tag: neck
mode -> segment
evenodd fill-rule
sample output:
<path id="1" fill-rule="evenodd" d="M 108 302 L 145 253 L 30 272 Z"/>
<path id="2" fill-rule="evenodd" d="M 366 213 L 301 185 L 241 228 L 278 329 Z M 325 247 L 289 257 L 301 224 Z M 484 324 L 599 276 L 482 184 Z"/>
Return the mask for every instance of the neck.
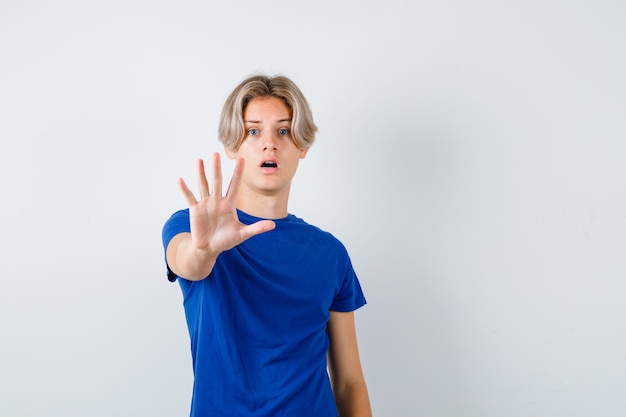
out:
<path id="1" fill-rule="evenodd" d="M 276 196 L 272 196 L 256 194 L 251 195 L 240 192 L 240 195 L 238 196 L 236 205 L 238 209 L 252 216 L 265 219 L 281 219 L 287 217 L 288 213 L 288 195 Z"/>

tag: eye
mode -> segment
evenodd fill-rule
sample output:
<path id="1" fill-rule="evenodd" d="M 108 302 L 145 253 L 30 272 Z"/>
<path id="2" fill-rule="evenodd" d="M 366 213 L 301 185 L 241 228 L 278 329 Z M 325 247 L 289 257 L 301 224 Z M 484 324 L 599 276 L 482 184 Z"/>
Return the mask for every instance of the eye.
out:
<path id="1" fill-rule="evenodd" d="M 289 135 L 290 132 L 289 129 L 285 128 L 281 128 L 283 129 L 279 129 L 278 133 L 282 136 Z"/>
<path id="2" fill-rule="evenodd" d="M 248 135 L 253 136 L 255 136 L 259 134 L 259 130 L 255 128 L 250 128 L 252 129 L 248 129 Z"/>

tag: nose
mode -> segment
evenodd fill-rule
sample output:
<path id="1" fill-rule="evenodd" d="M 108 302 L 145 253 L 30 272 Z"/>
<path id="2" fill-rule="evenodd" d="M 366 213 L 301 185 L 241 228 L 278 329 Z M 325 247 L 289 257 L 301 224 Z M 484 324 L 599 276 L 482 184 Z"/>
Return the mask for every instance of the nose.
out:
<path id="1" fill-rule="evenodd" d="M 271 150 L 273 151 L 277 150 L 278 142 L 277 134 L 274 132 L 269 132 L 264 135 L 262 143 L 262 150 L 265 151 Z"/>

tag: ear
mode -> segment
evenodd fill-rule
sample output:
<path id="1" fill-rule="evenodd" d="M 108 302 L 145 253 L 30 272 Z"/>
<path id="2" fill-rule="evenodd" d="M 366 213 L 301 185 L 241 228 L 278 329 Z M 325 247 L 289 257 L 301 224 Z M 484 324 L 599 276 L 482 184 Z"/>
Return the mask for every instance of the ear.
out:
<path id="1" fill-rule="evenodd" d="M 303 148 L 305 149 L 300 149 L 300 159 L 304 159 L 305 158 L 307 154 L 309 149 L 307 148 Z"/>
<path id="2" fill-rule="evenodd" d="M 224 145 L 224 151 L 228 158 L 232 160 L 233 160 L 236 158 L 237 152 L 232 151 L 227 145 Z"/>

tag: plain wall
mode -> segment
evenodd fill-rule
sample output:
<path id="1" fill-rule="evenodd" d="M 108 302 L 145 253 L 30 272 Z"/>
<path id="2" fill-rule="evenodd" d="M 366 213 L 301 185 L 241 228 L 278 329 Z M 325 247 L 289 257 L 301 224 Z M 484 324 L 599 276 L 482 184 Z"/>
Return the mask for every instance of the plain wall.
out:
<path id="1" fill-rule="evenodd" d="M 369 302 L 356 314 L 362 360 L 375 416 L 486 417 L 622 416 L 626 414 L 626 124 L 626 3 L 619 1 L 387 1 L 374 3 L 355 1 L 66 1 L 1 1 L 0 6 L 0 157 L 2 285 L 0 289 L 0 416 L 188 416 L 192 381 L 190 352 L 179 287 L 166 280 L 160 232 L 169 215 L 186 204 L 175 183 L 180 175 L 195 185 L 194 160 L 221 149 L 215 136 L 222 103 L 235 85 L 254 71 L 288 75 L 301 87 L 312 106 L 320 134 L 294 180 L 290 211 L 338 236 L 347 246 Z"/>

